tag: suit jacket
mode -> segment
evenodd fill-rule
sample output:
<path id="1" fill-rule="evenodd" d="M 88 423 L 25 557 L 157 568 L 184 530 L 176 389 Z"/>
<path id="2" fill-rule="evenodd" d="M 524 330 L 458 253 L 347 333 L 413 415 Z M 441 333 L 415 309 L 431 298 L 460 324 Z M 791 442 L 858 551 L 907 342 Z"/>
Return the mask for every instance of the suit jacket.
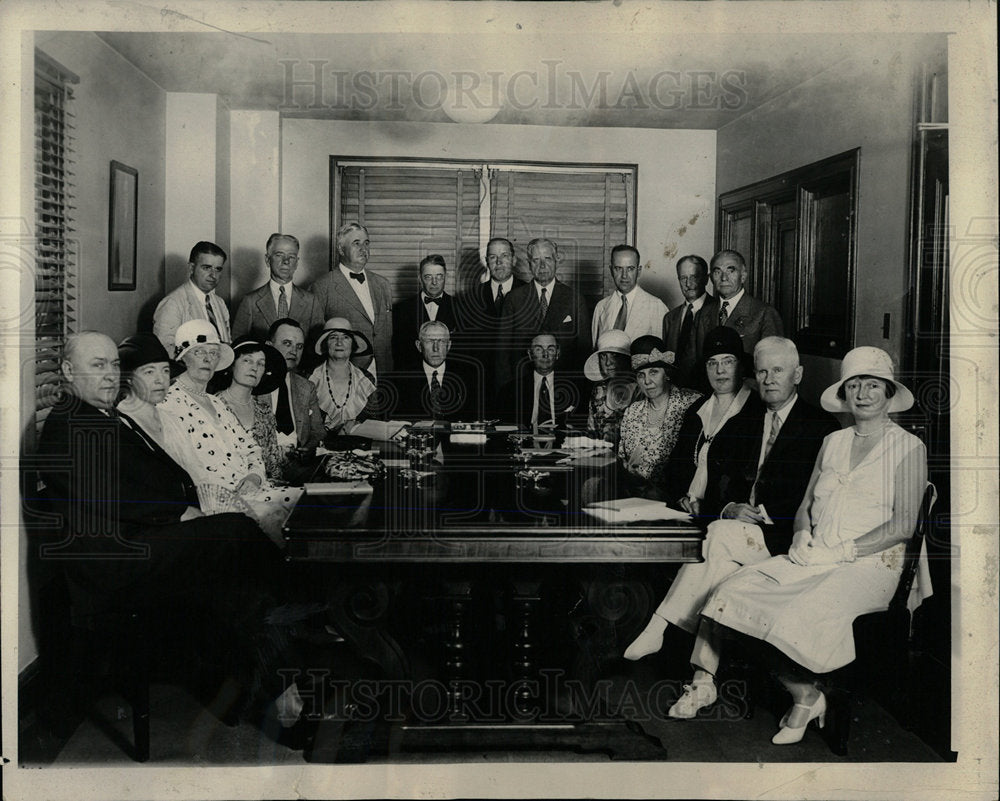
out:
<path id="1" fill-rule="evenodd" d="M 573 288 L 557 280 L 552 283 L 546 316 L 542 320 L 540 301 L 533 282 L 512 290 L 505 299 L 501 313 L 497 358 L 497 385 L 501 387 L 515 377 L 517 365 L 525 356 L 532 337 L 541 332 L 554 334 L 562 351 L 556 370 L 579 371 L 590 350 L 589 316 L 584 298 Z"/>
<path id="2" fill-rule="evenodd" d="M 629 305 L 624 332 L 633 340 L 644 335 L 660 336 L 664 317 L 668 310 L 665 304 L 657 297 L 637 286 Z M 613 327 L 620 306 L 619 293 L 615 292 L 599 301 L 596 306 L 592 317 L 591 332 L 592 345 L 596 347 L 598 336 Z"/>
<path id="3" fill-rule="evenodd" d="M 742 338 L 744 351 L 752 355 L 755 344 L 767 336 L 783 336 L 783 326 L 780 316 L 774 307 L 749 295 L 745 291 L 738 304 L 730 309 L 725 325 L 736 330 Z M 714 322 L 705 329 L 706 331 L 718 325 L 718 312 L 721 307 L 722 299 L 716 299 L 719 305 Z"/>
<path id="4" fill-rule="evenodd" d="M 312 288 L 317 308 L 321 310 L 324 320 L 337 316 L 346 318 L 354 328 L 367 336 L 372 343 L 377 373 L 391 372 L 393 368 L 392 341 L 393 330 L 391 289 L 388 280 L 366 269 L 366 281 L 370 288 L 375 315 L 374 321 L 369 317 L 364 306 L 337 265 L 332 270 L 316 281 Z M 358 366 L 364 368 L 368 366 L 368 359 L 358 360 Z"/>
<path id="5" fill-rule="evenodd" d="M 64 534 L 72 539 L 66 551 L 80 557 L 67 562 L 75 579 L 93 591 L 109 591 L 138 581 L 151 567 L 143 538 L 161 526 L 177 523 L 188 505 L 197 506 L 197 495 L 189 475 L 151 439 L 139 433 L 116 416 L 109 416 L 75 396 L 68 396 L 48 415 L 39 441 L 38 454 L 44 458 L 41 473 L 52 510 L 60 515 Z"/>
<path id="6" fill-rule="evenodd" d="M 534 402 L 534 372 L 531 362 L 520 365 L 517 377 L 499 389 L 492 415 L 504 423 L 517 425 L 527 429 L 531 429 L 531 419 Z M 562 372 L 556 368 L 554 386 L 550 386 L 556 412 L 556 428 L 565 428 L 569 425 L 580 425 L 585 428 L 591 384 L 578 373 Z M 541 408 L 538 417 L 543 420 L 548 417 Z"/>
<path id="7" fill-rule="evenodd" d="M 695 342 L 694 351 L 686 350 L 681 354 L 680 347 L 680 331 L 686 306 L 686 302 L 671 310 L 663 317 L 662 336 L 668 350 L 678 354 L 676 381 L 679 385 L 696 389 L 707 394 L 710 390 L 703 365 L 703 344 L 707 332 L 718 326 L 718 299 L 706 293 L 702 307 L 696 312 L 693 327 Z"/>
<path id="8" fill-rule="evenodd" d="M 506 296 L 499 306 L 494 302 L 490 280 L 478 283 L 471 289 L 458 296 L 455 300 L 456 318 L 461 329 L 465 335 L 464 339 L 474 347 L 485 343 L 492 349 L 496 344 L 496 336 L 498 331 L 502 305 L 506 302 Z M 511 291 L 526 284 L 523 280 L 512 277 Z"/>
<path id="9" fill-rule="evenodd" d="M 268 330 L 278 317 L 277 311 L 268 282 L 246 294 L 240 303 L 232 322 L 232 334 L 234 339 L 249 333 L 256 341 L 265 341 Z M 309 290 L 295 286 L 291 294 L 291 302 L 288 315 L 302 326 L 308 340 L 310 332 L 323 324 L 322 313 L 313 294 Z"/>
<path id="10" fill-rule="evenodd" d="M 325 430 L 322 413 L 318 404 L 316 389 L 312 382 L 296 373 L 290 373 L 290 380 L 291 384 L 290 403 L 295 423 L 298 443 L 299 448 L 312 449 L 319 445 L 325 434 Z"/>
<path id="11" fill-rule="evenodd" d="M 484 419 L 482 382 L 473 364 L 461 359 L 453 359 L 449 357 L 444 364 L 445 370 L 438 407 L 434 408 L 428 383 L 422 364 L 411 370 L 399 371 L 386 375 L 379 374 L 377 387 L 363 413 L 358 417 L 372 417 L 385 420 L 398 419 L 413 421 L 430 419 L 447 421 L 460 420 L 470 421 Z"/>
<path id="12" fill-rule="evenodd" d="M 765 541 L 772 555 L 787 553 L 792 538 L 795 514 L 802 500 L 823 440 L 828 434 L 840 429 L 837 419 L 831 414 L 809 404 L 799 397 L 790 411 L 758 475 L 757 465 L 762 445 L 766 407 L 755 410 L 746 408 L 733 417 L 713 441 L 708 460 L 708 484 L 702 504 L 702 514 L 715 518 L 730 501 L 748 503 L 756 479 L 756 502 L 763 505 L 774 522 L 773 526 L 761 526 Z"/>
<path id="13" fill-rule="evenodd" d="M 422 359 L 414 346 L 420 326 L 430 319 L 420 293 L 415 296 L 398 302 L 393 306 L 393 362 L 396 370 L 418 368 Z M 436 320 L 446 325 L 451 333 L 454 348 L 455 334 L 458 327 L 454 299 L 445 292 L 440 298 Z"/>
<path id="14" fill-rule="evenodd" d="M 175 333 L 178 327 L 185 322 L 195 319 L 209 320 L 205 309 L 203 296 L 190 279 L 165 296 L 155 308 L 153 331 L 167 350 L 168 354 L 173 358 Z M 221 341 L 232 342 L 229 313 L 225 303 L 214 291 L 210 297 Z"/>

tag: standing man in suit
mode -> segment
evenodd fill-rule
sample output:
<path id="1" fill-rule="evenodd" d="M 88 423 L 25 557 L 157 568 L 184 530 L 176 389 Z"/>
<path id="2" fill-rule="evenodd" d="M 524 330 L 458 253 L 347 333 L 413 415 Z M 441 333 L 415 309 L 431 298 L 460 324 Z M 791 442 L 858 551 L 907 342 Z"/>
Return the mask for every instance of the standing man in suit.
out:
<path id="1" fill-rule="evenodd" d="M 156 307 L 154 314 L 154 332 L 169 353 L 173 353 L 176 329 L 183 323 L 195 319 L 208 320 L 217 330 L 221 341 L 227 343 L 232 341 L 229 312 L 225 303 L 216 293 L 227 258 L 226 252 L 214 243 L 200 240 L 192 249 L 189 256 L 189 280 L 165 296 Z"/>
<path id="2" fill-rule="evenodd" d="M 663 317 L 663 338 L 668 350 L 672 350 L 676 354 L 677 381 L 680 386 L 692 388 L 707 394 L 710 390 L 702 364 L 703 344 L 707 332 L 718 326 L 718 303 L 716 298 L 706 292 L 709 276 L 709 267 L 703 258 L 697 255 L 686 255 L 677 261 L 676 270 L 684 302 Z"/>
<path id="3" fill-rule="evenodd" d="M 589 327 L 590 316 L 583 298 L 575 289 L 555 278 L 560 257 L 556 243 L 546 238 L 537 238 L 528 243 L 527 252 L 533 279 L 531 283 L 512 290 L 505 300 L 501 313 L 497 360 L 497 377 L 499 387 L 514 378 L 518 361 L 527 348 L 533 336 L 540 332 L 554 334 L 560 349 L 560 365 L 563 369 L 578 370 L 590 350 Z"/>
<path id="4" fill-rule="evenodd" d="M 463 330 L 472 333 L 481 333 L 482 338 L 494 343 L 499 324 L 501 313 L 506 297 L 517 287 L 524 286 L 525 282 L 513 275 L 516 259 L 512 243 L 507 238 L 495 237 L 486 244 L 486 264 L 490 280 L 479 283 L 460 299 L 460 306 Z"/>
<path id="5" fill-rule="evenodd" d="M 277 421 L 279 445 L 287 450 L 314 451 L 322 440 L 325 430 L 314 385 L 295 371 L 303 355 L 305 337 L 302 326 L 294 319 L 286 317 L 275 320 L 271 325 L 266 336 L 267 343 L 279 351 L 285 360 L 287 369 L 284 381 L 268 396 Z"/>
<path id="6" fill-rule="evenodd" d="M 783 328 L 780 316 L 774 307 L 745 293 L 744 289 L 747 272 L 745 260 L 739 252 L 734 250 L 722 250 L 713 256 L 710 265 L 710 274 L 719 306 L 717 322 L 707 326 L 706 331 L 721 324 L 735 329 L 741 336 L 745 352 L 752 353 L 757 342 L 766 337 L 783 335 Z"/>
<path id="7" fill-rule="evenodd" d="M 388 383 L 392 390 L 375 392 L 366 409 L 365 415 L 388 419 L 399 418 L 410 420 L 421 419 L 443 420 L 482 419 L 482 396 L 477 375 L 464 360 L 448 358 L 452 343 L 448 327 L 442 321 L 428 321 L 422 324 L 414 344 L 421 361 L 415 369 L 397 372 L 380 379 L 380 384 Z"/>
<path id="8" fill-rule="evenodd" d="M 610 270 L 616 291 L 598 302 L 593 315 L 591 327 L 592 342 L 595 347 L 600 334 L 613 329 L 623 330 L 632 341 L 643 335 L 659 336 L 667 308 L 661 300 L 637 285 L 641 269 L 639 251 L 634 247 L 621 243 L 612 248 Z"/>
<path id="9" fill-rule="evenodd" d="M 365 227 L 356 222 L 347 222 L 336 232 L 338 265 L 314 284 L 313 291 L 321 320 L 337 317 L 347 318 L 353 328 L 366 336 L 372 344 L 374 354 L 360 359 L 356 366 L 369 371 L 373 376 L 378 372 L 391 372 L 393 368 L 392 343 L 393 326 L 391 289 L 388 280 L 366 270 L 370 252 L 369 234 Z"/>
<path id="10" fill-rule="evenodd" d="M 290 318 L 296 320 L 307 333 L 316 325 L 321 323 L 313 294 L 308 290 L 294 286 L 292 282 L 299 260 L 299 240 L 290 234 L 273 233 L 266 242 L 265 260 L 269 270 L 269 281 L 248 293 L 242 300 L 235 314 L 232 325 L 232 333 L 235 338 L 249 334 L 255 341 L 263 341 L 274 321 L 280 318 Z"/>
<path id="11" fill-rule="evenodd" d="M 560 354 L 560 348 L 554 334 L 540 333 L 533 338 L 527 350 L 529 361 L 524 364 L 517 377 L 502 387 L 498 394 L 495 415 L 506 422 L 518 425 L 535 432 L 565 427 L 571 416 L 578 417 L 586 412 L 586 402 L 580 375 L 556 370 Z"/>
<path id="12" fill-rule="evenodd" d="M 456 330 L 456 312 L 452 297 L 445 292 L 447 270 L 444 258 L 438 254 L 432 254 L 423 258 L 419 265 L 420 292 L 414 297 L 398 301 L 393 308 L 393 358 L 395 369 L 416 368 L 419 364 L 420 357 L 412 346 L 423 324 L 428 321 L 438 321 L 444 323 L 452 333 Z"/>
<path id="13" fill-rule="evenodd" d="M 717 697 L 714 675 L 718 666 L 721 635 L 714 621 L 700 624 L 700 613 L 710 593 L 742 565 L 754 564 L 787 552 L 792 540 L 795 514 L 804 494 L 824 437 L 840 428 L 834 416 L 799 399 L 796 389 L 803 375 L 795 343 L 780 337 L 766 337 L 756 345 L 753 356 L 763 409 L 744 407 L 716 437 L 709 452 L 708 479 L 700 514 L 708 518 L 719 518 L 710 523 L 703 547 L 704 562 L 683 566 L 643 633 L 626 649 L 625 658 L 635 660 L 660 650 L 668 622 L 698 636 L 690 662 L 696 667 L 694 678 L 668 713 L 673 718 L 693 718 L 700 709 L 714 703 Z"/>

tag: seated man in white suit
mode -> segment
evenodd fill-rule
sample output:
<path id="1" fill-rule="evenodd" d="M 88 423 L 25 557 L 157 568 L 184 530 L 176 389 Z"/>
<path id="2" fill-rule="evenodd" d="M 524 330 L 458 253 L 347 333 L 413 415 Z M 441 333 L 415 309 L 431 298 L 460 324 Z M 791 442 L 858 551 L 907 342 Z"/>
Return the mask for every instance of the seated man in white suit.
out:
<path id="1" fill-rule="evenodd" d="M 595 348 L 599 336 L 606 331 L 613 329 L 623 330 L 632 341 L 643 335 L 660 336 L 663 318 L 667 311 L 666 305 L 658 298 L 638 286 L 638 280 L 641 269 L 639 251 L 631 246 L 622 244 L 614 247 L 611 252 L 611 263 L 609 268 L 617 291 L 597 302 L 592 319 L 592 338 Z"/>

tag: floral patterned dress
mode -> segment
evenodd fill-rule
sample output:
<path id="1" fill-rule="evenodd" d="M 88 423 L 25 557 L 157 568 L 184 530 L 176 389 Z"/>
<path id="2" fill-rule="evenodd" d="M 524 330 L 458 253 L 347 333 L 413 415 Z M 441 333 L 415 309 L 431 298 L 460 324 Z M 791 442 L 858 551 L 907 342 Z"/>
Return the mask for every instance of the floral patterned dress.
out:
<path id="1" fill-rule="evenodd" d="M 625 410 L 621 424 L 621 437 L 618 448 L 618 456 L 627 474 L 639 484 L 645 486 L 650 494 L 656 497 L 656 489 L 663 486 L 667 461 L 676 443 L 686 410 L 703 395 L 693 390 L 674 386 L 671 390 L 661 426 L 651 427 L 649 420 L 651 405 L 645 398 L 635 401 Z"/>
<path id="2" fill-rule="evenodd" d="M 261 396 L 253 397 L 253 405 L 254 421 L 250 434 L 260 449 L 268 478 L 274 480 L 281 480 L 286 463 L 286 452 L 279 445 L 277 439 L 277 422 L 269 402 Z M 241 429 L 245 432 L 245 428 L 235 412 L 223 396 L 215 396 L 217 400 L 221 400 L 235 417 Z"/>

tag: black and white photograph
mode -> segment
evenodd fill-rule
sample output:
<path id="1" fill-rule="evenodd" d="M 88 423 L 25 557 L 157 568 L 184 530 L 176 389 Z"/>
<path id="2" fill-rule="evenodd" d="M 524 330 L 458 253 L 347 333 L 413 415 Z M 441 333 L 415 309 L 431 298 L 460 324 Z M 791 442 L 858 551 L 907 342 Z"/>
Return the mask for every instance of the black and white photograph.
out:
<path id="1" fill-rule="evenodd" d="M 0 2 L 0 339 L 2 574 L 2 774 L 5 799 L 466 798 L 997 798 L 998 475 L 997 448 L 998 215 L 996 3 L 943 1 L 549 2 L 126 2 Z"/>

